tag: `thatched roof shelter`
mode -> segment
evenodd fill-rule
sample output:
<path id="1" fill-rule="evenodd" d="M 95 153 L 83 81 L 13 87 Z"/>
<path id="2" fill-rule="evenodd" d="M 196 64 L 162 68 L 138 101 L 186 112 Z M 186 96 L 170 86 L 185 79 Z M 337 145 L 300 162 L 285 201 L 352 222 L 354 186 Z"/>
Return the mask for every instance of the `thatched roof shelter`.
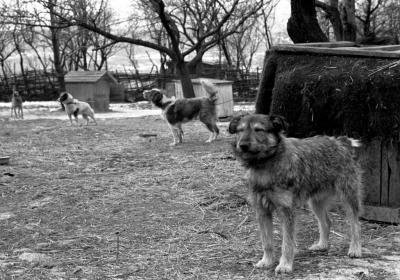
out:
<path id="1" fill-rule="evenodd" d="M 353 47 L 330 48 L 322 47 L 306 47 L 305 46 L 279 46 L 270 51 L 267 55 L 267 61 L 257 100 L 257 111 L 263 113 L 272 113 L 285 116 L 290 126 L 288 134 L 301 137 L 317 134 L 346 135 L 359 138 L 368 139 L 379 136 L 386 138 L 398 138 L 400 127 L 400 46 L 357 49 Z"/>

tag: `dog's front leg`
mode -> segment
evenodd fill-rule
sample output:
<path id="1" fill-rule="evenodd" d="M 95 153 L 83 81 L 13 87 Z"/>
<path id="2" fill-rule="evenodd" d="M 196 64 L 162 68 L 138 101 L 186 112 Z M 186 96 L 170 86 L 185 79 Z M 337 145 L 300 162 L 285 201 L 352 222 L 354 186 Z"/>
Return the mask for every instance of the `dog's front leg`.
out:
<path id="1" fill-rule="evenodd" d="M 68 115 L 70 122 L 71 127 L 73 124 L 72 118 L 71 114 L 68 114 Z"/>
<path id="2" fill-rule="evenodd" d="M 79 126 L 78 115 L 76 115 L 78 114 L 74 115 L 74 118 L 77 126 Z"/>
<path id="3" fill-rule="evenodd" d="M 292 272 L 293 268 L 293 264 L 295 251 L 295 228 L 294 213 L 294 209 L 286 207 L 281 207 L 278 211 L 279 213 L 280 221 L 282 225 L 282 253 L 279 264 L 276 268 L 275 271 L 276 274 L 284 273 L 288 273 Z"/>
<path id="4" fill-rule="evenodd" d="M 21 106 L 20 111 L 20 115 L 21 119 L 24 119 L 23 114 L 23 110 Z"/>
<path id="5" fill-rule="evenodd" d="M 261 238 L 263 249 L 263 257 L 254 267 L 261 268 L 265 267 L 267 268 L 273 266 L 273 229 L 272 212 L 263 208 L 261 205 L 256 211 L 257 218 L 259 223 Z"/>
<path id="6" fill-rule="evenodd" d="M 179 137 L 175 134 L 177 133 L 175 127 L 171 125 L 168 122 L 168 125 L 173 136 L 173 143 L 170 144 L 170 146 L 175 146 L 178 142 L 177 138 Z"/>

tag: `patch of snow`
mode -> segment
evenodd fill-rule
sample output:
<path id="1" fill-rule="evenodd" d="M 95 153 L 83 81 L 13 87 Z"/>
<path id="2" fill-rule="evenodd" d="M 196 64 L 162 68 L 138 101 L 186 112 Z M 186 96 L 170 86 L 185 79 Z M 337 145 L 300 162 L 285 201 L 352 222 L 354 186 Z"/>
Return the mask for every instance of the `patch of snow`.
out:
<path id="1" fill-rule="evenodd" d="M 7 212 L 3 212 L 5 213 L 0 213 L 0 221 L 2 220 L 6 220 L 11 218 L 15 216 L 13 213 Z"/>

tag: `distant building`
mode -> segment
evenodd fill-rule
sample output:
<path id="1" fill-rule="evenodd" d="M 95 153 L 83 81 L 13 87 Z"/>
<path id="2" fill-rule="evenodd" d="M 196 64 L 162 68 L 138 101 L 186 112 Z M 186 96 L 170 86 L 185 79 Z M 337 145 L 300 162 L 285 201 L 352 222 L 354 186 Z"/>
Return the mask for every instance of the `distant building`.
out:
<path id="1" fill-rule="evenodd" d="M 88 102 L 96 112 L 104 112 L 109 110 L 110 96 L 111 88 L 116 86 L 118 83 L 117 81 L 111 73 L 107 71 L 71 71 L 65 75 L 66 91 L 70 93 L 78 100 Z"/>

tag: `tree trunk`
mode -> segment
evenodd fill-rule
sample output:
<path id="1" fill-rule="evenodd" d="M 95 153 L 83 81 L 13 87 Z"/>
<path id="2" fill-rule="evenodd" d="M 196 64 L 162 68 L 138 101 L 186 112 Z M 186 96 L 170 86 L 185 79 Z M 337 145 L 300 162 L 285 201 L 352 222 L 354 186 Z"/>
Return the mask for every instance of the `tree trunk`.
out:
<path id="1" fill-rule="evenodd" d="M 321 42 L 327 42 L 328 40 L 324 33 L 322 31 L 319 25 L 316 17 L 315 4 L 315 0 L 291 0 L 291 16 L 288 21 L 287 26 L 288 35 L 294 43 Z"/>
<path id="2" fill-rule="evenodd" d="M 343 27 L 338 6 L 338 0 L 331 0 L 329 5 L 321 1 L 316 1 L 316 6 L 320 8 L 325 12 L 327 17 L 331 23 L 333 28 L 336 41 L 342 41 L 343 39 Z"/>
<path id="3" fill-rule="evenodd" d="M 183 94 L 185 98 L 191 98 L 195 97 L 195 96 L 192 83 L 191 81 L 189 72 L 187 66 L 184 62 L 185 61 L 180 61 L 176 63 L 176 68 L 178 76 L 179 75 L 181 82 Z"/>
<path id="4" fill-rule="evenodd" d="M 54 8 L 56 4 L 56 1 L 53 2 L 50 2 L 49 8 L 51 25 L 52 26 L 50 29 L 53 54 L 54 62 L 54 67 L 61 92 L 66 91 L 65 81 L 64 77 L 64 73 L 61 64 L 60 52 L 60 48 L 58 36 L 58 32 L 57 28 L 54 27 L 57 26 L 57 22 L 56 17 L 54 13 Z"/>
<path id="5" fill-rule="evenodd" d="M 356 29 L 355 6 L 355 1 L 353 0 L 343 0 L 340 4 L 340 8 L 342 17 L 343 29 L 343 39 L 347 41 L 355 41 L 356 39 Z"/>

